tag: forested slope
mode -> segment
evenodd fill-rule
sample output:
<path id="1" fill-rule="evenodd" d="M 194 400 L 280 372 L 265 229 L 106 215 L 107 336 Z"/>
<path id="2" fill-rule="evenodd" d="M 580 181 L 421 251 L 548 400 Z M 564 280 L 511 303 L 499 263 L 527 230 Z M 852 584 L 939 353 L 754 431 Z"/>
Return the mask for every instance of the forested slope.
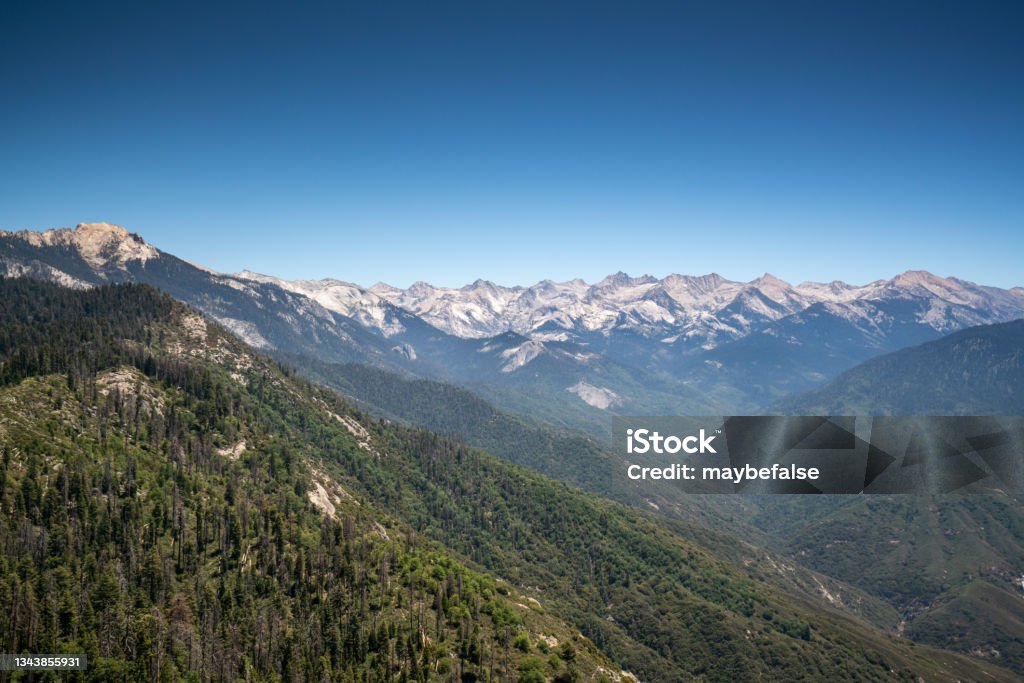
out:
<path id="1" fill-rule="evenodd" d="M 0 611 L 0 643 L 6 651 L 85 651 L 93 658 L 89 676 L 101 681 L 116 677 L 282 680 L 590 680 L 619 674 L 602 652 L 647 680 L 1013 680 L 1012 675 L 993 666 L 894 639 L 859 621 L 814 606 L 755 579 L 651 517 L 566 487 L 439 435 L 370 419 L 330 391 L 306 383 L 184 307 L 145 287 L 127 286 L 76 292 L 27 281 L 0 282 L 0 445 L 3 449 Z"/>

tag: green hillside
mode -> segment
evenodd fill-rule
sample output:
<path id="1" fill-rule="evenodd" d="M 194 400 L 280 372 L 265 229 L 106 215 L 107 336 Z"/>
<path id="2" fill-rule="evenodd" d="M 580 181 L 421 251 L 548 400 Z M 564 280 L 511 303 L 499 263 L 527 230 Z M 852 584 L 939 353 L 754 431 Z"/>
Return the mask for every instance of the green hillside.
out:
<path id="1" fill-rule="evenodd" d="M 118 287 L 77 294 L 26 283 L 4 283 L 0 406 L 0 507 L 4 512 L 0 526 L 0 646 L 6 652 L 83 652 L 89 654 L 88 680 L 449 680 L 484 680 L 529 674 L 595 679 L 613 666 L 576 629 L 537 609 L 507 583 L 466 567 L 441 547 L 403 528 L 368 502 L 344 497 L 338 487 L 320 497 L 322 475 L 308 464 L 310 444 L 297 437 L 299 412 L 271 410 L 259 396 L 266 385 L 244 389 L 227 372 L 249 371 L 280 386 L 286 379 L 268 363 L 246 356 L 236 342 L 216 332 L 208 339 L 203 320 L 148 288 Z M 190 357 L 199 348 L 213 355 L 217 364 Z"/>
<path id="2" fill-rule="evenodd" d="M 420 427 L 460 440 L 550 477 L 646 511 L 656 511 L 666 518 L 661 521 L 676 533 L 722 557 L 728 557 L 744 572 L 810 600 L 856 614 L 887 630 L 894 630 L 900 619 L 897 611 L 882 599 L 859 590 L 850 585 L 812 571 L 778 553 L 770 553 L 761 547 L 771 544 L 772 535 L 759 529 L 761 507 L 747 497 L 699 496 L 685 493 L 671 482 L 646 482 L 644 486 L 612 485 L 612 473 L 623 464 L 622 458 L 593 438 L 574 432 L 559 430 L 529 418 L 504 412 L 462 387 L 435 381 L 410 378 L 366 365 L 323 362 L 300 356 L 286 356 L 305 376 L 342 392 L 374 415 Z"/>
<path id="3" fill-rule="evenodd" d="M 3 450 L 0 645 L 6 651 L 87 652 L 93 660 L 88 677 L 172 680 L 594 680 L 617 677 L 620 665 L 647 680 L 1014 680 L 1014 675 L 984 663 L 894 639 L 861 622 L 779 591 L 648 515 L 576 491 L 442 436 L 371 419 L 331 392 L 306 383 L 182 306 L 145 287 L 125 286 L 77 292 L 25 281 L 0 282 L 0 444 Z"/>
<path id="4" fill-rule="evenodd" d="M 608 477 L 614 458 L 596 439 L 576 432 L 558 430 L 530 419 L 499 410 L 487 401 L 457 385 L 430 380 L 410 378 L 363 364 L 342 364 L 320 361 L 303 356 L 289 355 L 282 357 L 310 379 L 355 398 L 363 408 L 377 416 L 399 421 L 464 441 L 512 462 L 585 489 L 601 492 L 608 490 Z"/>
<path id="5" fill-rule="evenodd" d="M 817 390 L 788 399 L 779 405 L 784 414 L 827 415 L 1019 415 L 1024 413 L 1024 319 L 1008 323 L 974 327 L 954 333 L 940 339 L 869 360 L 843 373 Z"/>
<path id="6" fill-rule="evenodd" d="M 994 661 L 1024 674 L 1024 597 L 1019 580 L 1024 562 L 1024 509 L 1019 496 L 922 496 L 823 498 L 819 500 L 766 498 L 757 502 L 762 511 L 750 521 L 775 538 L 777 548 L 810 567 L 853 584 L 889 602 L 901 612 L 905 636 Z M 1024 319 L 1009 323 L 969 328 L 940 339 L 869 360 L 814 391 L 781 403 L 781 412 L 799 414 L 974 415 L 1015 415 L 1024 413 Z"/>
<path id="7" fill-rule="evenodd" d="M 913 639 L 989 659 L 1024 672 L 1024 592 L 1019 581 L 1024 560 L 1024 513 L 1019 496 L 979 495 L 951 496 L 905 496 L 840 496 L 804 501 L 796 497 L 767 497 L 759 502 L 763 516 L 752 519 L 775 536 L 779 551 L 820 572 L 852 584 L 888 602 L 901 613 L 900 632 Z"/>

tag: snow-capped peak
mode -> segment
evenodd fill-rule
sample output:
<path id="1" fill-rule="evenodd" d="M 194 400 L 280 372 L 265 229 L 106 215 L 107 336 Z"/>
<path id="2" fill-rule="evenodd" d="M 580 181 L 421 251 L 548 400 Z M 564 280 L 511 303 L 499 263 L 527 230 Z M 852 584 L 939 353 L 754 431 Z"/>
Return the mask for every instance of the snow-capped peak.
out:
<path id="1" fill-rule="evenodd" d="M 383 297 L 400 295 L 403 290 L 383 282 L 378 282 L 367 289 L 369 291 Z"/>
<path id="2" fill-rule="evenodd" d="M 750 283 L 752 285 L 762 289 L 787 290 L 792 290 L 793 288 L 789 283 L 782 280 L 767 272 Z"/>
<path id="3" fill-rule="evenodd" d="M 670 343 L 698 344 L 708 349 L 725 340 L 738 338 L 819 303 L 844 309 L 852 316 L 863 315 L 859 301 L 913 298 L 934 301 L 923 310 L 921 322 L 939 327 L 950 325 L 947 306 L 998 308 L 997 320 L 1024 311 L 1020 293 L 983 287 L 952 278 L 942 278 L 923 271 L 909 271 L 895 277 L 858 286 L 836 280 L 828 283 L 803 282 L 796 287 L 769 272 L 749 282 L 731 281 L 715 273 L 699 276 L 672 274 L 660 280 L 650 276 L 632 277 L 621 271 L 590 285 L 580 279 L 559 283 L 547 279 L 529 287 L 503 287 L 482 279 L 458 289 L 436 287 L 420 281 L 406 290 L 381 285 L 373 288 L 382 298 L 421 317 L 438 328 L 463 338 L 486 338 L 509 331 L 536 339 L 571 339 L 594 333 L 606 336 L 622 329 Z"/>
<path id="4" fill-rule="evenodd" d="M 386 300 L 377 294 L 351 283 L 335 279 L 307 280 L 286 280 L 245 270 L 234 275 L 235 278 L 273 284 L 291 292 L 303 295 L 315 301 L 326 309 L 355 319 L 365 326 L 378 331 L 386 337 L 401 333 L 405 328 L 396 312 Z"/>

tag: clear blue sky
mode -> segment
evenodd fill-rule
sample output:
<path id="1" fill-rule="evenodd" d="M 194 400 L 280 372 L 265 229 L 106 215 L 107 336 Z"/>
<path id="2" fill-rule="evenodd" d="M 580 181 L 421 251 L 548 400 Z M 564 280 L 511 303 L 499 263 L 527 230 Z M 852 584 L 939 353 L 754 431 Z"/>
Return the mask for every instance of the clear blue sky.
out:
<path id="1" fill-rule="evenodd" d="M 247 268 L 288 277 L 336 277 L 358 282 L 465 284 L 481 276 L 505 284 L 529 284 L 543 278 L 595 280 L 615 270 L 651 274 L 716 272 L 744 280 L 768 271 L 791 281 L 843 279 L 861 283 L 914 267 L 1001 286 L 1024 285 L 1024 7 L 1021 2 L 565 2 L 538 2 L 239 3 L 215 7 L 177 3 L 5 3 L 0 32 L 0 228 L 39 229 L 97 220 L 121 223 L 164 250 L 226 272 Z"/>

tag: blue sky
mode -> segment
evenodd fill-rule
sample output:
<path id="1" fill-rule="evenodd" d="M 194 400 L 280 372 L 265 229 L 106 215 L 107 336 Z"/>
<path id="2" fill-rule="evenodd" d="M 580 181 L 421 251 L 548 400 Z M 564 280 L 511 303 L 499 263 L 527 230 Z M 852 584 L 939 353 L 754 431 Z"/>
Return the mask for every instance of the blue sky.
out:
<path id="1" fill-rule="evenodd" d="M 84 3 L 8 3 L 0 30 L 0 228 L 39 229 L 101 219 L 122 224 L 166 251 L 226 272 L 246 268 L 288 277 L 336 277 L 368 285 L 380 280 L 403 286 L 417 280 L 460 286 L 481 276 L 504 284 L 530 284 L 544 278 L 595 280 L 611 272 L 719 274 L 747 280 L 767 271 L 786 279 L 868 281 L 917 268 L 1000 286 L 1024 286 L 1024 41 L 1019 40 L 1024 4 L 1017 2 L 548 2 L 258 4 Z"/>

